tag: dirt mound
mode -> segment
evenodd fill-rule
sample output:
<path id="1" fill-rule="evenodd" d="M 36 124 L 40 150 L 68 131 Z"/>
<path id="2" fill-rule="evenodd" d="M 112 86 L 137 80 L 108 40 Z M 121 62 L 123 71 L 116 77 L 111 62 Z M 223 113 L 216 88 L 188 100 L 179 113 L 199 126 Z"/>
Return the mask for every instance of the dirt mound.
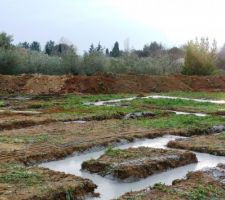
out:
<path id="1" fill-rule="evenodd" d="M 203 77 L 197 76 L 184 76 L 180 75 L 162 76 L 136 75 L 119 75 L 113 76 L 107 75 L 85 76 L 58 76 L 36 75 L 5 76 L 1 74 L 0 79 L 0 94 L 15 94 L 19 93 L 30 94 L 55 94 L 78 93 L 138 93 L 159 92 L 163 92 L 179 90 L 188 91 L 225 91 L 225 76 L 207 76 Z"/>
<path id="2" fill-rule="evenodd" d="M 108 76 L 103 76 L 99 75 L 101 76 L 73 76 L 69 78 L 65 81 L 64 85 L 61 89 L 61 93 L 71 93 L 75 92 L 88 93 L 108 93 L 112 91 L 112 87 L 116 84 L 116 79 L 112 77 Z"/>
<path id="3" fill-rule="evenodd" d="M 22 90 L 23 88 L 26 84 L 29 79 L 33 77 L 34 76 L 26 75 L 16 76 L 0 75 L 0 93 L 3 94 L 19 93 L 20 91 L 22 94 Z"/>
<path id="4" fill-rule="evenodd" d="M 184 152 L 172 150 L 158 149 L 151 148 L 145 147 L 140 147 L 138 148 L 131 148 L 123 150 L 117 149 L 107 149 L 104 154 L 95 160 L 93 159 L 86 161 L 82 163 L 82 169 L 87 170 L 92 173 L 96 173 L 102 176 L 112 176 L 121 180 L 125 180 L 131 182 L 136 181 L 141 178 L 145 178 L 156 173 L 164 171 L 168 169 L 174 168 L 192 163 L 198 162 L 195 154 L 190 152 Z"/>
<path id="5" fill-rule="evenodd" d="M 56 94 L 60 93 L 62 86 L 63 88 L 64 83 L 68 78 L 65 76 L 54 76 L 40 75 L 36 75 L 29 79 L 23 87 L 22 89 L 25 93 L 30 94 Z"/>

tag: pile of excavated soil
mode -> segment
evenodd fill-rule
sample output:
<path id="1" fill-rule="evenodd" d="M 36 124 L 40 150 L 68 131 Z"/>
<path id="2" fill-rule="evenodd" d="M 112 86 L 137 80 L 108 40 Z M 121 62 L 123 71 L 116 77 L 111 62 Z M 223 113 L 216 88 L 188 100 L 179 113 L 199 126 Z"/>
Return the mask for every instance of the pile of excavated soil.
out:
<path id="1" fill-rule="evenodd" d="M 20 93 L 25 94 L 55 94 L 78 93 L 124 93 L 157 92 L 163 92 L 179 90 L 188 91 L 225 91 L 225 76 L 184 76 L 180 75 L 162 76 L 136 75 L 119 75 L 111 76 L 107 75 L 85 76 L 58 76 L 36 75 L 28 75 L 12 76 L 0 75 L 0 94 L 16 94 Z"/>

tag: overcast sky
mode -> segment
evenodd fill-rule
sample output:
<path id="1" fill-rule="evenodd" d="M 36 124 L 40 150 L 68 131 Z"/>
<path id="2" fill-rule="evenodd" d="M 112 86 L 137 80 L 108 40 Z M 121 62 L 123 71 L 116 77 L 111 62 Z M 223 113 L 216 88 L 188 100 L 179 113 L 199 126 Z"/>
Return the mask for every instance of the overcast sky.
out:
<path id="1" fill-rule="evenodd" d="M 124 41 L 129 41 L 130 48 L 142 48 L 144 44 L 157 40 L 168 47 L 175 45 L 180 45 L 191 39 L 195 39 L 196 37 L 207 36 L 211 39 L 215 38 L 220 46 L 225 42 L 225 0 L 35 0 L 0 0 L 0 32 L 4 31 L 14 36 L 14 44 L 23 41 L 31 41 L 36 40 L 40 42 L 43 46 L 46 41 L 51 39 L 58 42 L 62 36 L 77 46 L 80 53 L 88 49 L 91 43 L 97 44 L 100 41 L 103 46 L 111 48 L 115 41 L 119 41 L 121 48 L 124 48 Z"/>

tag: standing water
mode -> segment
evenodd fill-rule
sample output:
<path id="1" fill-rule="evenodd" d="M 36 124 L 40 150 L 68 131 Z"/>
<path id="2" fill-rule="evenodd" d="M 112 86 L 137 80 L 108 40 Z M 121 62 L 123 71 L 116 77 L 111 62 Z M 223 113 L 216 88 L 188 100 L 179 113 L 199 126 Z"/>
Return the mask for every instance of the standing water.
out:
<path id="1" fill-rule="evenodd" d="M 173 180 L 177 179 L 184 178 L 189 171 L 193 171 L 202 169 L 208 167 L 215 167 L 219 163 L 225 163 L 225 157 L 212 155 L 203 153 L 195 153 L 197 157 L 199 162 L 194 164 L 191 164 L 173 169 L 160 173 L 153 175 L 135 182 L 130 183 L 120 182 L 116 180 L 111 180 L 100 176 L 96 174 L 91 174 L 87 172 L 81 170 L 81 165 L 84 161 L 97 158 L 104 153 L 103 149 L 98 151 L 85 153 L 83 154 L 74 154 L 73 156 L 66 158 L 62 160 L 49 162 L 41 164 L 40 166 L 48 168 L 52 170 L 59 171 L 71 174 L 92 180 L 98 187 L 96 191 L 101 195 L 99 199 L 108 200 L 119 197 L 121 195 L 127 192 L 140 190 L 159 182 L 167 184 L 171 184 Z M 134 142 L 117 146 L 117 148 L 125 149 L 131 147 L 135 148 L 143 146 L 145 147 L 162 148 L 166 148 L 166 144 L 170 141 L 183 137 L 167 135 L 162 137 L 151 139 L 135 140 Z"/>

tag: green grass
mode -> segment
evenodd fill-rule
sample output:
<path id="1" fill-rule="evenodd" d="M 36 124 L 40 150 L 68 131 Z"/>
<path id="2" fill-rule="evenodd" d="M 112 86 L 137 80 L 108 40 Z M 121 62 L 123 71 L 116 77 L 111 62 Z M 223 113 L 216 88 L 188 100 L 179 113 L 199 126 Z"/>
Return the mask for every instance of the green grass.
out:
<path id="1" fill-rule="evenodd" d="M 4 171 L 4 173 L 0 172 L 0 183 L 15 184 L 30 186 L 41 183 L 43 181 L 41 176 L 38 174 L 34 173 L 30 171 L 24 167 L 19 165 L 9 164 L 0 164 L 0 167 L 1 171 Z"/>
<path id="2" fill-rule="evenodd" d="M 225 100 L 225 93 L 223 92 L 199 92 L 183 91 L 171 91 L 173 92 L 163 93 L 159 94 L 161 95 L 174 96 L 179 97 L 194 98 L 203 99 L 201 98 L 206 99 L 210 99 Z"/>
<path id="3" fill-rule="evenodd" d="M 59 112 L 54 114 L 56 118 L 61 120 L 70 118 L 99 117 L 107 118 L 113 115 L 120 115 L 136 111 L 141 111 L 144 109 L 135 108 L 131 106 L 129 107 L 107 106 L 103 106 L 85 105 L 85 103 L 92 102 L 109 100 L 114 99 L 124 98 L 132 96 L 133 95 L 125 94 L 111 94 L 109 95 L 86 95 L 78 96 L 70 95 L 66 96 L 62 99 L 58 100 L 57 99 L 46 102 L 39 103 L 38 105 L 34 105 L 43 108 L 57 108 L 61 111 Z"/>
<path id="4" fill-rule="evenodd" d="M 218 135 L 217 136 L 219 139 L 224 140 L 225 140 L 225 132 L 221 133 Z"/>
<path id="5" fill-rule="evenodd" d="M 205 186 L 199 185 L 199 186 L 193 189 L 188 190 L 187 192 L 183 193 L 183 197 L 184 196 L 189 200 L 218 200 L 224 198 L 225 198 L 225 194 L 224 190 L 216 188 L 215 186 L 211 185 Z"/>
<path id="6" fill-rule="evenodd" d="M 171 115 L 159 118 L 151 119 L 138 119 L 126 121 L 124 121 L 124 123 L 128 123 L 136 125 L 141 127 L 152 128 L 204 128 L 209 127 L 215 125 L 225 124 L 225 122 L 224 118 L 220 117 L 214 117 L 210 116 L 204 117 L 199 117 L 192 115 L 181 115 L 171 114 Z"/>
<path id="7" fill-rule="evenodd" d="M 124 151 L 120 149 L 114 149 L 112 148 L 114 147 L 110 146 L 105 150 L 104 155 L 106 155 L 112 157 L 114 157 L 119 156 L 124 154 Z"/>
<path id="8" fill-rule="evenodd" d="M 176 99 L 154 99 L 148 98 L 150 99 L 138 99 L 134 100 L 131 102 L 127 102 L 130 106 L 134 107 L 138 107 L 140 108 L 146 106 L 153 106 L 161 108 L 170 110 L 171 109 L 182 109 L 191 111 L 196 112 L 202 112 L 207 113 L 220 111 L 221 109 L 225 109 L 225 104 L 222 105 L 204 102 L 197 102 L 188 100 Z"/>
<path id="9" fill-rule="evenodd" d="M 0 142 L 5 143 L 22 143 L 26 144 L 41 143 L 47 142 L 52 143 L 57 142 L 60 138 L 52 136 L 50 137 L 49 135 L 45 134 L 41 134 L 37 135 L 25 135 L 9 136 L 1 135 L 0 138 Z"/>
<path id="10" fill-rule="evenodd" d="M 4 105 L 4 101 L 0 101 L 0 107 L 3 107 Z"/>
<path id="11" fill-rule="evenodd" d="M 84 104 L 89 102 L 104 101 L 115 99 L 125 98 L 130 97 L 135 95 L 127 94 L 100 94 L 98 95 L 66 95 L 64 98 L 60 99 L 51 99 L 47 101 L 43 101 L 38 104 L 39 107 L 46 108 L 50 108 L 57 107 L 62 108 L 66 110 L 75 109 L 79 106 L 84 106 Z"/>

